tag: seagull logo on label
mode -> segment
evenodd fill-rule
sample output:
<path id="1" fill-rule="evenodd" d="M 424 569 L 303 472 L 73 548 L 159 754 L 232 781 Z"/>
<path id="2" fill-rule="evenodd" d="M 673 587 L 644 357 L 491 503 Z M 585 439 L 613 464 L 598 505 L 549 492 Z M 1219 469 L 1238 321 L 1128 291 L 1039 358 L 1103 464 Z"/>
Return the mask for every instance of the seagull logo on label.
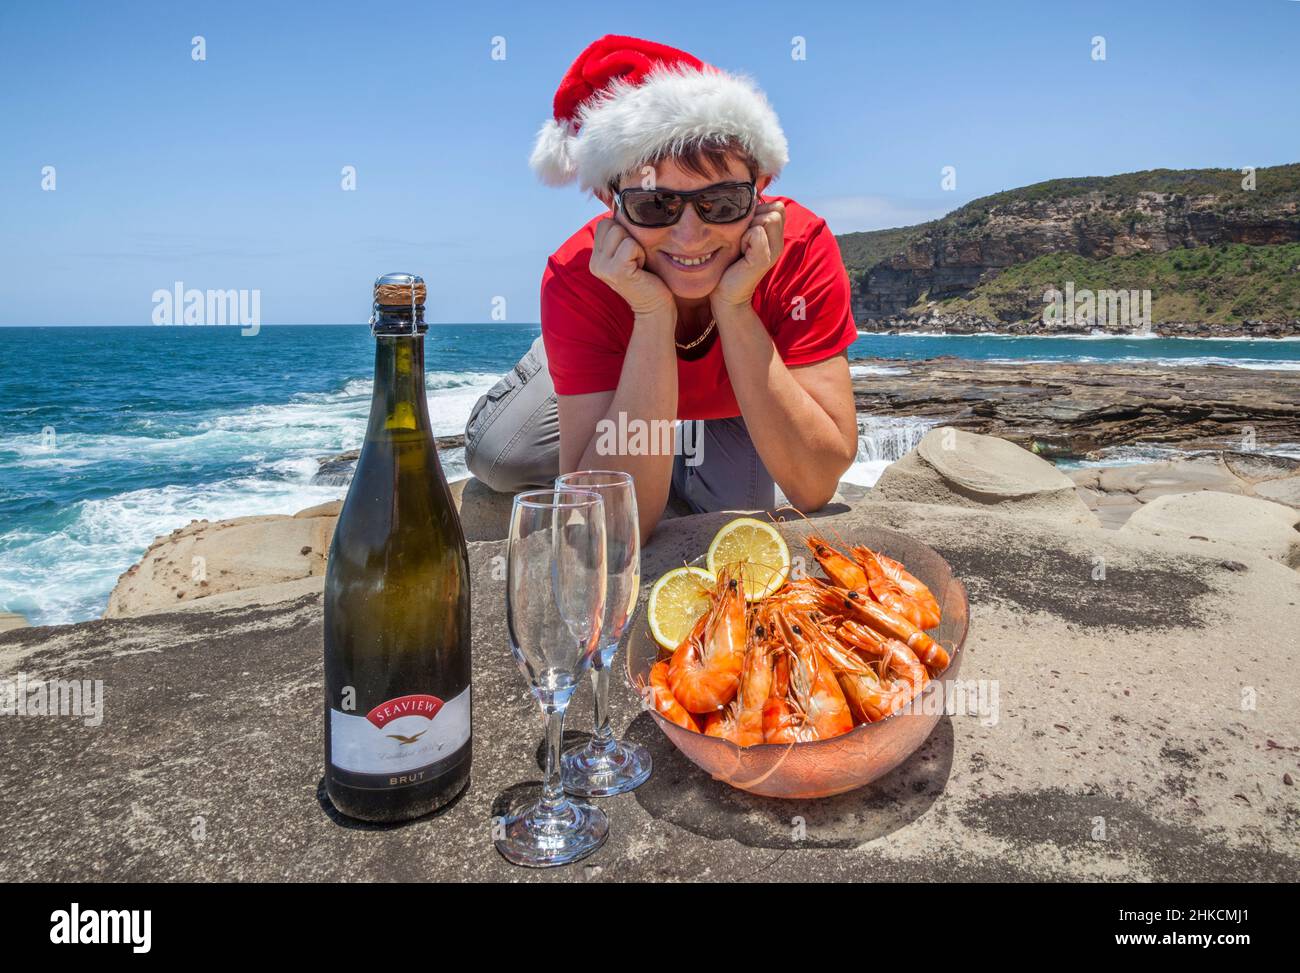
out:
<path id="1" fill-rule="evenodd" d="M 432 720 L 443 706 L 443 700 L 435 696 L 426 694 L 413 694 L 395 698 L 375 706 L 365 718 L 378 729 L 385 729 L 391 721 L 405 717 L 414 716 Z M 417 736 L 408 738 L 398 737 L 403 744 L 414 742 Z"/>
<path id="2" fill-rule="evenodd" d="M 388 737 L 399 741 L 401 745 L 406 746 L 414 743 L 427 732 L 427 729 L 417 734 L 410 736 L 406 736 L 399 734 L 387 734 Z"/>

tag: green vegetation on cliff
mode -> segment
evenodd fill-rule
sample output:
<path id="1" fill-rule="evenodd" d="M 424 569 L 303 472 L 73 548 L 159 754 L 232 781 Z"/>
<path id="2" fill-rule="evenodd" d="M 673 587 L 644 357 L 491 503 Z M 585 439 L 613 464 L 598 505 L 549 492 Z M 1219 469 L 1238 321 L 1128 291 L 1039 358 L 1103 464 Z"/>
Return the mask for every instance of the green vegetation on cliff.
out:
<path id="1" fill-rule="evenodd" d="M 992 279 L 979 284 L 966 296 L 938 301 L 938 309 L 945 314 L 966 313 L 1004 322 L 1032 320 L 1043 314 L 1045 293 L 1050 287 L 1063 291 L 1069 282 L 1079 290 L 1151 290 L 1152 323 L 1196 321 L 1214 325 L 1246 320 L 1300 321 L 1300 244 L 1254 246 L 1234 244 L 1096 259 L 1068 253 L 1048 255 L 1008 268 Z M 922 311 L 923 301 L 913 310 Z"/>
<path id="2" fill-rule="evenodd" d="M 1300 319 L 1297 306 L 1294 245 L 1300 243 L 1300 164 L 1258 168 L 1248 176 L 1238 169 L 1150 170 L 1112 176 L 1056 179 L 979 198 L 936 220 L 914 226 L 839 236 L 838 241 L 853 288 L 853 311 L 860 321 L 901 321 L 937 304 L 940 312 L 973 314 L 990 322 L 1033 321 L 1041 314 L 1042 291 L 1067 279 L 1092 290 L 1149 289 L 1156 302 L 1154 320 L 1212 324 L 1259 322 L 1290 325 Z"/>
<path id="3" fill-rule="evenodd" d="M 992 207 L 1024 202 L 1064 199 L 1096 192 L 1115 197 L 1132 197 L 1144 192 L 1150 192 L 1188 196 L 1220 196 L 1225 208 L 1270 208 L 1279 203 L 1300 200 L 1300 163 L 1255 169 L 1255 190 L 1245 190 L 1242 184 L 1244 177 L 1240 169 L 1148 170 L 1109 176 L 1054 179 L 977 199 L 943 218 L 959 224 L 977 222 L 979 214 L 988 212 Z"/>
<path id="4" fill-rule="evenodd" d="M 983 226 L 994 208 L 1029 203 L 1063 200 L 1097 192 L 1117 203 L 1144 193 L 1174 194 L 1189 197 L 1219 196 L 1213 208 L 1217 211 L 1268 211 L 1291 204 L 1300 206 L 1300 163 L 1256 169 L 1254 191 L 1242 189 L 1243 173 L 1237 169 L 1205 169 L 1185 170 L 1157 169 L 1107 176 L 1054 179 L 978 198 L 939 219 L 912 226 L 843 234 L 836 237 L 847 269 L 855 278 L 876 264 L 905 250 L 909 245 L 934 230 L 970 237 Z M 1142 216 L 1134 211 L 1131 215 L 1138 220 Z"/>

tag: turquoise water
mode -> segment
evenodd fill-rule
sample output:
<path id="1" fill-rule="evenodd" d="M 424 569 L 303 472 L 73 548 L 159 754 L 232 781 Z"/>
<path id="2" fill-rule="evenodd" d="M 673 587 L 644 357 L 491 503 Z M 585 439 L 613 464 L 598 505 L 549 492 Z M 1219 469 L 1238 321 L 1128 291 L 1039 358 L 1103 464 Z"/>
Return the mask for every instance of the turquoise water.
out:
<path id="1" fill-rule="evenodd" d="M 318 457 L 360 446 L 369 399 L 373 342 L 366 326 L 263 327 L 256 337 L 225 327 L 0 328 L 0 610 L 21 612 L 37 625 L 98 618 L 119 575 L 138 559 L 154 538 L 197 518 L 217 519 L 252 514 L 287 513 L 342 496 L 343 488 L 311 484 Z M 915 359 L 946 355 L 986 359 L 1081 360 L 1143 359 L 1176 364 L 1222 362 L 1244 367 L 1300 367 L 1300 342 L 1144 340 L 864 335 L 851 349 L 851 356 Z M 536 325 L 434 325 L 427 340 L 427 386 L 436 433 L 461 433 L 473 403 L 525 351 L 539 331 Z M 925 430 L 926 423 L 866 420 L 859 461 L 848 478 L 867 483 Z M 463 455 L 457 450 L 442 455 L 449 478 L 464 475 Z M 890 365 L 859 365 L 860 375 Z"/>
<path id="2" fill-rule="evenodd" d="M 1126 361 L 1171 365 L 1222 365 L 1253 368 L 1300 369 L 1300 339 L 1189 339 L 1146 337 L 1118 338 L 1098 335 L 1037 337 L 1002 335 L 938 335 L 917 333 L 894 335 L 863 334 L 850 353 L 857 356 L 923 359 L 947 355 L 978 360 L 1059 361 L 1087 362 Z"/>
<path id="3" fill-rule="evenodd" d="M 373 341 L 366 326 L 263 327 L 258 335 L 245 337 L 234 327 L 0 328 L 0 610 L 22 612 L 33 624 L 77 621 L 100 616 L 119 574 L 136 561 L 154 538 L 194 519 L 291 512 L 342 496 L 342 487 L 312 485 L 318 457 L 360 446 L 370 399 Z M 431 327 L 425 348 L 430 411 L 437 434 L 462 432 L 472 404 L 531 345 L 537 326 L 448 326 Z M 461 450 L 444 456 L 449 477 L 465 474 Z"/>

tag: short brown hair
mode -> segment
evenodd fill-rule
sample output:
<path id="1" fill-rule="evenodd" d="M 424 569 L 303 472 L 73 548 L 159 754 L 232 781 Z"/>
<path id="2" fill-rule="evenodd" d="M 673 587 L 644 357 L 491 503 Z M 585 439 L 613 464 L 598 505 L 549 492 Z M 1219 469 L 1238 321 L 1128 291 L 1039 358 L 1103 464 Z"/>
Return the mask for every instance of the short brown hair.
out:
<path id="1" fill-rule="evenodd" d="M 729 159 L 735 159 L 744 165 L 753 181 L 759 178 L 759 163 L 737 138 L 730 136 L 704 136 L 685 145 L 672 147 L 644 164 L 655 167 L 665 161 L 671 160 L 687 172 L 706 178 L 725 173 Z M 619 180 L 611 180 L 608 188 L 611 193 L 619 191 Z"/>

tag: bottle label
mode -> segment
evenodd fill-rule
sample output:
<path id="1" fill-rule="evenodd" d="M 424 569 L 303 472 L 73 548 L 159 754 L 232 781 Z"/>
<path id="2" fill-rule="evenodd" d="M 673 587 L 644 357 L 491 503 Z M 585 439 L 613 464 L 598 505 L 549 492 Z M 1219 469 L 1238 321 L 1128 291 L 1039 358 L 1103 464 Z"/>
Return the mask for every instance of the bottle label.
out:
<path id="1" fill-rule="evenodd" d="M 470 739 L 471 690 L 468 686 L 462 693 L 447 701 L 429 694 L 414 694 L 394 698 L 377 705 L 364 715 L 346 713 L 331 707 L 331 762 L 336 768 L 356 774 L 383 776 L 386 780 L 374 782 L 377 787 L 421 782 L 423 771 L 453 755 Z"/>

